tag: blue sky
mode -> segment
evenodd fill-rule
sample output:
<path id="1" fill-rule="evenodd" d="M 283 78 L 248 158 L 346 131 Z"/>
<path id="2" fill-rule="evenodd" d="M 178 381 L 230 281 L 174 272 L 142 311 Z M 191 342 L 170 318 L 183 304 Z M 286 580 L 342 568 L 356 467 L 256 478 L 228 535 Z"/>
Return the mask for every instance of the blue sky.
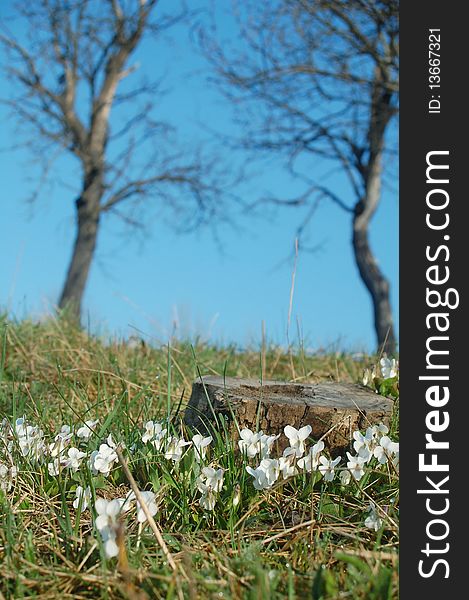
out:
<path id="1" fill-rule="evenodd" d="M 264 320 L 268 339 L 285 345 L 293 264 L 292 260 L 285 260 L 292 252 L 296 228 L 302 216 L 296 210 L 281 209 L 274 214 L 257 215 L 255 219 L 238 219 L 238 229 L 222 228 L 218 231 L 222 252 L 208 229 L 202 229 L 190 235 L 178 235 L 162 223 L 148 224 L 145 239 L 132 233 L 125 235 L 120 224 L 112 220 L 104 222 L 85 297 L 84 322 L 89 322 L 93 331 L 124 337 L 138 332 L 153 342 L 164 342 L 175 332 L 181 336 L 199 336 L 217 342 L 244 345 L 259 342 Z M 4 151 L 16 141 L 15 128 L 5 109 L 0 106 L 0 170 L 2 182 L 0 240 L 0 306 L 18 318 L 29 316 L 38 318 L 52 311 L 60 293 L 71 251 L 74 234 L 74 191 L 58 186 L 46 188 L 33 205 L 24 201 L 31 188 L 27 180 L 36 175 L 27 150 Z M 324 204 L 314 217 L 309 243 L 321 245 L 316 253 L 300 252 L 297 263 L 290 338 L 295 339 L 298 323 L 307 348 L 372 350 L 375 342 L 371 302 L 357 272 L 351 250 L 349 217 L 334 206 Z M 186 31 L 176 30 L 171 46 L 165 42 L 158 52 L 165 86 L 169 91 L 158 106 L 158 116 L 176 123 L 182 144 L 206 137 L 203 124 L 225 131 L 235 131 L 227 103 L 206 81 L 210 74 L 206 62 L 195 52 Z M 398 189 L 385 189 L 371 228 L 371 244 L 385 274 L 391 281 L 394 316 L 398 325 Z M 270 191 L 289 195 L 298 188 L 279 161 L 270 161 L 258 169 L 258 175 L 242 187 L 243 200 L 250 202 Z M 153 68 L 156 48 L 147 43 L 137 57 L 143 70 Z M 68 161 L 58 163 L 61 178 L 68 178 L 73 184 L 73 172 Z M 339 191 L 345 196 L 349 191 L 339 183 Z M 220 160 L 230 160 L 230 156 L 222 155 Z"/>

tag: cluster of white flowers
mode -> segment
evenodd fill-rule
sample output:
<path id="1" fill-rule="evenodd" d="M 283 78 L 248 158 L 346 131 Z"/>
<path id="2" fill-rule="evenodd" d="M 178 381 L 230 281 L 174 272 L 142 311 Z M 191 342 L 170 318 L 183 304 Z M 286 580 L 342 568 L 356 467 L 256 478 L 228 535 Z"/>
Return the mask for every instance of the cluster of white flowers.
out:
<path id="1" fill-rule="evenodd" d="M 76 430 L 75 439 L 76 446 L 72 444 L 74 433 L 69 425 L 63 425 L 51 442 L 47 443 L 44 433 L 39 427 L 27 423 L 25 417 L 16 420 L 12 427 L 5 418 L 0 427 L 0 433 L 2 437 L 8 440 L 7 451 L 11 453 L 14 448 L 18 447 L 22 456 L 40 464 L 47 462 L 47 468 L 50 476 L 57 477 L 64 468 L 77 473 L 86 457 L 91 471 L 95 475 L 100 473 L 107 477 L 118 459 L 115 450 L 116 446 L 110 434 L 105 443 L 101 443 L 98 450 L 94 450 L 90 455 L 85 451 L 79 448 L 80 444 L 88 444 L 91 437 L 96 431 L 98 420 L 88 420 Z"/>
<path id="2" fill-rule="evenodd" d="M 121 525 L 120 520 L 121 515 L 132 510 L 134 500 L 136 503 L 136 512 L 137 520 L 141 525 L 147 521 L 147 517 L 140 503 L 136 501 L 136 497 L 134 493 L 130 491 L 125 498 L 117 498 L 110 500 L 103 498 L 97 498 L 94 506 L 96 513 L 95 525 L 101 535 L 104 545 L 104 549 L 107 557 L 111 558 L 118 555 L 117 536 Z M 140 491 L 140 495 L 148 510 L 152 517 L 157 513 L 156 494 L 150 491 Z M 80 498 L 86 496 L 86 491 L 84 492 L 82 488 L 77 488 L 77 507 Z"/>
<path id="3" fill-rule="evenodd" d="M 278 479 L 281 473 L 284 479 L 297 475 L 301 469 L 309 473 L 317 471 L 322 475 L 325 481 L 330 482 L 334 479 L 336 470 L 341 460 L 340 455 L 332 459 L 322 454 L 325 447 L 323 440 L 319 441 L 307 449 L 306 442 L 312 430 L 311 426 L 307 425 L 298 430 L 291 426 L 286 426 L 283 431 L 289 442 L 289 446 L 285 448 L 282 456 L 278 459 L 269 457 L 271 445 L 268 449 L 260 443 L 264 432 L 254 433 L 250 429 L 245 429 L 240 432 L 239 448 L 251 459 L 260 453 L 262 459 L 257 467 L 246 466 L 246 470 L 254 479 L 253 484 L 255 488 L 259 490 L 271 488 Z M 360 431 L 355 431 L 353 435 L 353 445 L 357 455 L 353 456 L 347 451 L 348 460 L 345 468 L 340 469 L 340 480 L 343 485 L 348 485 L 352 477 L 358 482 L 365 473 L 365 467 L 374 457 L 382 465 L 390 461 L 396 469 L 399 461 L 399 444 L 393 441 L 386 435 L 389 430 L 384 424 L 370 426 L 363 435 Z M 276 439 L 280 436 L 269 436 Z"/>
<path id="4" fill-rule="evenodd" d="M 192 450 L 194 460 L 201 468 L 199 476 L 197 478 L 197 487 L 201 495 L 199 502 L 200 506 L 207 510 L 214 510 L 218 495 L 223 486 L 224 470 L 220 468 L 217 469 L 212 466 L 201 466 L 206 460 L 209 447 L 213 440 L 212 436 L 205 437 L 199 433 L 194 434 L 191 441 L 187 441 L 182 437 L 167 435 L 167 429 L 163 427 L 163 424 L 150 420 L 145 423 L 143 432 L 141 437 L 143 444 L 151 444 L 157 451 L 161 451 L 166 459 L 171 461 L 176 464 L 180 462 L 187 448 Z"/>
<path id="5" fill-rule="evenodd" d="M 274 435 L 268 436 L 262 431 L 254 434 L 250 429 L 246 428 L 240 432 L 240 439 L 238 443 L 239 449 L 250 458 L 255 457 L 258 453 L 263 459 L 270 454 L 274 442 L 279 438 L 279 435 Z"/>
<path id="6" fill-rule="evenodd" d="M 31 460 L 38 461 L 42 459 L 46 450 L 46 447 L 44 439 L 44 433 L 38 426 L 34 426 L 27 424 L 25 418 L 23 417 L 16 420 L 14 426 L 14 433 L 21 452 L 22 456 L 27 457 Z"/>
<path id="7" fill-rule="evenodd" d="M 389 460 L 396 469 L 399 463 L 399 443 L 394 442 L 386 435 L 389 431 L 387 425 L 381 424 L 368 427 L 364 435 L 359 431 L 355 431 L 353 434 L 354 441 L 353 446 L 358 455 L 354 456 L 347 452 L 348 460 L 347 467 L 354 478 L 358 481 L 363 477 L 365 466 L 371 461 L 373 457 L 377 459 L 379 463 L 385 465 Z"/>
<path id="8" fill-rule="evenodd" d="M 163 427 L 163 424 L 150 420 L 145 423 L 141 439 L 144 444 L 151 444 L 156 451 L 163 451 L 165 459 L 178 463 L 183 457 L 186 447 L 192 447 L 195 461 L 199 463 L 205 460 L 209 446 L 213 440 L 211 436 L 205 437 L 199 434 L 195 434 L 190 441 L 186 441 L 183 437 L 179 438 L 175 436 L 167 435 L 167 429 Z"/>
<path id="9" fill-rule="evenodd" d="M 344 465 L 340 465 L 341 457 L 330 458 L 325 451 L 324 440 L 309 443 L 312 428 L 309 424 L 298 429 L 288 424 L 282 432 L 289 441 L 281 456 L 270 456 L 281 434 L 269 435 L 262 431 L 254 432 L 247 428 L 240 431 L 240 438 L 237 445 L 246 462 L 245 471 L 253 478 L 252 482 L 255 490 L 269 490 L 281 478 L 285 480 L 301 473 L 315 473 L 326 482 L 332 482 L 338 471 L 341 485 L 348 485 L 352 480 L 361 481 L 371 460 L 373 468 L 385 465 L 394 470 L 399 468 L 399 444 L 390 439 L 387 425 L 381 424 L 368 427 L 365 432 L 357 431 L 353 432 L 353 456 L 349 451 Z M 16 460 L 23 458 L 47 466 L 50 477 L 58 477 L 65 468 L 72 473 L 78 472 L 84 463 L 92 474 L 108 477 L 118 462 L 116 443 L 110 434 L 105 440 L 98 440 L 99 444 L 95 450 L 88 449 L 88 444 L 97 431 L 98 420 L 87 420 L 74 431 L 69 425 L 62 425 L 58 433 L 48 438 L 41 429 L 22 417 L 11 424 L 5 418 L 0 425 L 0 439 L 3 443 L 3 450 L 0 454 L 0 491 L 9 492 L 17 475 Z M 225 470 L 208 457 L 213 438 L 196 433 L 189 442 L 181 436 L 171 435 L 164 423 L 151 420 L 144 423 L 140 442 L 161 454 L 161 459 L 173 462 L 175 470 L 181 470 L 179 463 L 187 454 L 195 485 L 200 494 L 199 505 L 205 510 L 213 512 L 223 489 Z M 96 530 L 100 531 L 107 557 L 117 556 L 118 551 L 117 537 L 120 525 L 120 515 L 135 507 L 137 521 L 141 526 L 146 520 L 147 516 L 132 492 L 125 497 L 108 500 L 99 497 L 94 504 Z M 93 505 L 94 493 L 91 488 L 77 485 L 72 507 L 82 512 Z M 365 525 L 378 531 L 382 523 L 374 504 L 370 504 Z M 152 515 L 157 513 L 156 495 L 150 491 L 141 491 L 143 501 Z M 381 367 L 391 378 L 398 369 L 394 362 L 382 358 Z M 232 502 L 236 507 L 240 500 L 241 488 L 239 484 L 234 486 Z"/>
<path id="10" fill-rule="evenodd" d="M 285 479 L 297 475 L 300 468 L 310 473 L 317 470 L 323 475 L 326 481 L 332 481 L 335 474 L 335 468 L 341 460 L 341 456 L 331 460 L 320 454 L 324 449 L 324 443 L 322 439 L 307 450 L 306 442 L 312 430 L 311 426 L 307 425 L 299 429 L 289 425 L 284 428 L 284 433 L 289 441 L 289 446 L 285 448 L 281 457 L 277 459 L 269 457 L 274 441 L 280 436 L 265 436 L 263 432 L 255 433 L 248 429 L 243 429 L 240 433 L 239 447 L 249 458 L 253 458 L 258 452 L 262 459 L 257 467 L 246 466 L 246 470 L 254 479 L 253 484 L 256 490 L 270 489 L 281 475 Z"/>

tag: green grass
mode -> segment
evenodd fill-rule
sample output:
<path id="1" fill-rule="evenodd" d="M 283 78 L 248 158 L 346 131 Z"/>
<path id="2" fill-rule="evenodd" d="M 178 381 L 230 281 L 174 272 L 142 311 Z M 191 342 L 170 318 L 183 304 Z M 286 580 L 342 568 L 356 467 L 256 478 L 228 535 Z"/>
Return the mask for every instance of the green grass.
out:
<path id="1" fill-rule="evenodd" d="M 385 600 L 398 597 L 398 480 L 396 471 L 386 466 L 370 468 L 361 480 L 342 487 L 338 478 L 329 484 L 316 474 L 303 473 L 285 481 L 280 478 L 271 490 L 256 492 L 245 469 L 246 459 L 234 451 L 222 427 L 211 448 L 210 462 L 225 469 L 224 485 L 214 511 L 205 511 L 198 503 L 197 468 L 191 451 L 176 466 L 140 440 L 144 422 L 150 419 L 165 421 L 171 433 L 191 437 L 182 423 L 183 408 L 190 395 L 192 381 L 204 374 L 309 382 L 332 380 L 360 382 L 363 370 L 376 362 L 375 356 L 356 361 L 349 355 L 315 355 L 293 347 L 289 352 L 270 346 L 241 352 L 235 348 L 177 342 L 158 348 L 143 343 L 134 348 L 118 341 L 111 342 L 88 336 L 63 319 L 36 324 L 29 321 L 11 322 L 0 318 L 0 416 L 12 422 L 23 415 L 52 439 L 64 423 L 74 427 L 88 419 L 99 419 L 99 428 L 86 447 L 88 454 L 111 433 L 116 441 L 125 442 L 129 467 L 140 488 L 155 491 L 159 508 L 155 520 L 176 563 L 176 573 L 168 565 L 150 527 L 139 532 L 135 517 L 127 516 L 118 559 L 107 559 L 90 510 L 80 513 L 72 507 L 76 485 L 91 486 L 93 495 L 110 499 L 125 496 L 130 487 L 120 467 L 114 469 L 108 477 L 92 475 L 84 462 L 77 474 L 65 469 L 57 478 L 49 475 L 46 461 L 22 460 L 15 445 L 7 452 L 7 439 L 0 440 L 0 463 L 7 464 L 12 456 L 19 471 L 10 490 L 0 492 L 0 598 L 240 598 L 275 598 L 329 600 L 338 598 Z M 370 499 L 383 511 L 383 525 L 377 532 L 363 525 Z M 396 382 L 381 382 L 382 392 L 397 396 Z M 390 436 L 398 441 L 397 401 Z M 236 507 L 231 500 L 238 488 L 242 499 Z"/>

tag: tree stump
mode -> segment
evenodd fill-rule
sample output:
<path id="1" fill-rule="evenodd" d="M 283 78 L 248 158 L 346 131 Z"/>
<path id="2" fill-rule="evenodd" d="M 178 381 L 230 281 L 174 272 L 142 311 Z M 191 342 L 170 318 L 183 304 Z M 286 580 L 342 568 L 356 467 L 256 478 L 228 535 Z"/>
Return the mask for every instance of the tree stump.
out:
<path id="1" fill-rule="evenodd" d="M 379 395 L 360 385 L 345 383 L 326 382 L 315 384 L 304 384 L 264 381 L 262 385 L 255 380 L 206 376 L 194 382 L 190 399 L 185 411 L 184 421 L 192 429 L 206 434 L 220 428 L 220 418 L 224 420 L 232 437 L 238 440 L 239 430 L 247 427 L 254 431 L 262 430 L 269 435 L 283 433 L 284 426 L 289 425 L 299 428 L 309 424 L 312 428 L 311 437 L 315 441 L 325 436 L 324 443 L 333 456 L 343 453 L 350 447 L 353 431 L 357 429 L 366 429 L 369 425 L 381 423 L 389 424 L 393 406 L 392 400 Z M 277 442 L 280 453 L 288 444 L 287 438 L 282 434 Z"/>

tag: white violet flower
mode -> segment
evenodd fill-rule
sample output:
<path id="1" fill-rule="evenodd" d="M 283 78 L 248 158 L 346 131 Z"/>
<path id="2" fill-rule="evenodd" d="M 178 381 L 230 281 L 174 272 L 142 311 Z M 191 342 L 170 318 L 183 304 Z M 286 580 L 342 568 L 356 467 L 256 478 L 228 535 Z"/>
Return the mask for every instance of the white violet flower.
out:
<path id="1" fill-rule="evenodd" d="M 319 471 L 323 474 L 324 480 L 329 482 L 333 480 L 335 473 L 335 468 L 341 460 L 340 456 L 336 457 L 334 460 L 330 460 L 323 456 L 319 456 L 319 461 L 322 463 L 319 467 Z"/>
<path id="2" fill-rule="evenodd" d="M 77 437 L 85 441 L 88 441 L 93 433 L 94 433 L 99 421 L 97 420 L 86 420 L 83 426 L 79 428 L 76 432 Z"/>
<path id="3" fill-rule="evenodd" d="M 399 456 L 399 443 L 393 442 L 391 440 L 388 436 L 385 435 L 381 437 L 379 444 L 374 449 L 373 455 L 378 459 L 379 464 L 387 464 L 388 458 L 392 458 L 394 454 L 395 455 Z"/>
<path id="4" fill-rule="evenodd" d="M 166 459 L 171 460 L 176 463 L 180 461 L 182 457 L 184 447 L 192 444 L 192 442 L 183 440 L 183 438 L 179 439 L 171 436 L 169 436 L 167 442 L 167 447 L 164 455 Z"/>
<path id="5" fill-rule="evenodd" d="M 89 485 L 85 489 L 79 485 L 76 489 L 76 497 L 73 503 L 73 507 L 77 510 L 80 505 L 81 501 L 81 512 L 85 511 L 89 505 L 91 501 L 91 490 Z"/>
<path id="6" fill-rule="evenodd" d="M 397 376 L 398 367 L 395 359 L 390 359 L 386 357 L 382 357 L 380 361 L 381 376 L 385 379 L 393 378 Z"/>
<path id="7" fill-rule="evenodd" d="M 265 458 L 261 462 L 259 466 L 255 469 L 249 466 L 246 466 L 246 471 L 255 478 L 253 484 L 256 489 L 260 490 L 270 488 L 275 482 L 278 479 L 280 471 L 280 462 L 276 459 Z"/>
<path id="8" fill-rule="evenodd" d="M 298 470 L 295 465 L 297 453 L 296 455 L 297 450 L 295 448 L 287 447 L 284 451 L 283 456 L 279 458 L 279 468 L 282 472 L 283 480 L 298 474 Z"/>
<path id="9" fill-rule="evenodd" d="M 351 472 L 347 469 L 346 471 L 345 469 L 341 471 L 339 476 L 342 485 L 346 486 L 350 483 L 351 479 Z"/>
<path id="10" fill-rule="evenodd" d="M 107 444 L 101 444 L 98 451 L 94 451 L 91 455 L 90 460 L 90 464 L 93 474 L 97 474 L 99 472 L 103 473 L 106 476 L 108 476 L 111 470 L 113 465 L 118 459 L 117 455 L 114 449 Z"/>
<path id="11" fill-rule="evenodd" d="M 261 450 L 261 439 L 263 435 L 263 431 L 258 432 L 254 434 L 249 428 L 245 428 L 240 431 L 240 440 L 238 441 L 238 445 L 241 452 L 246 454 L 248 458 L 252 458 L 258 454 Z"/>
<path id="12" fill-rule="evenodd" d="M 300 468 L 304 469 L 308 472 L 318 469 L 320 454 L 324 448 L 324 443 L 321 439 L 320 441 L 313 445 L 305 456 L 299 459 L 297 463 Z"/>
<path id="13" fill-rule="evenodd" d="M 142 499 L 149 511 L 151 516 L 153 516 L 157 513 L 156 494 L 151 491 L 139 491 Z M 147 517 L 142 507 L 137 500 L 137 519 L 139 523 L 144 523 L 147 521 Z M 129 502 L 136 499 L 135 493 L 130 491 L 123 506 L 123 510 L 130 510 Z"/>
<path id="14" fill-rule="evenodd" d="M 284 428 L 284 432 L 290 443 L 290 447 L 296 451 L 297 459 L 304 455 L 305 449 L 305 441 L 311 433 L 312 429 L 311 425 L 306 425 L 298 430 L 290 425 L 288 425 Z"/>
<path id="15" fill-rule="evenodd" d="M 193 442 L 195 460 L 198 462 L 205 459 L 208 447 L 211 442 L 213 438 L 211 436 L 205 437 L 199 434 L 195 434 L 192 439 L 192 444 Z"/>
<path id="16" fill-rule="evenodd" d="M 217 494 L 221 491 L 223 485 L 224 475 L 224 471 L 222 468 L 216 469 L 209 467 L 203 467 L 197 482 L 197 486 L 202 495 L 199 501 L 200 505 L 207 510 L 213 510 L 215 506 L 217 498 Z"/>
<path id="17" fill-rule="evenodd" d="M 280 434 L 274 435 L 270 435 L 263 434 L 260 439 L 260 454 L 262 459 L 267 458 L 271 451 L 274 443 L 280 436 Z"/>
<path id="18" fill-rule="evenodd" d="M 162 424 L 151 420 L 145 423 L 145 430 L 142 436 L 142 442 L 145 443 L 150 442 L 158 452 L 160 450 L 163 440 L 168 430 L 163 428 Z"/>
<path id="19" fill-rule="evenodd" d="M 352 475 L 357 482 L 364 476 L 364 471 L 365 459 L 359 456 L 353 456 L 347 451 L 348 460 L 349 459 L 347 463 L 347 467 Z"/>
<path id="20" fill-rule="evenodd" d="M 368 510 L 369 514 L 365 521 L 365 526 L 374 530 L 377 531 L 381 528 L 382 524 L 382 520 L 379 516 L 374 503 L 370 501 Z"/>
<path id="21" fill-rule="evenodd" d="M 81 463 L 83 459 L 87 454 L 74 447 L 70 447 L 67 453 L 68 458 L 63 461 L 66 466 L 76 472 L 80 467 Z"/>

